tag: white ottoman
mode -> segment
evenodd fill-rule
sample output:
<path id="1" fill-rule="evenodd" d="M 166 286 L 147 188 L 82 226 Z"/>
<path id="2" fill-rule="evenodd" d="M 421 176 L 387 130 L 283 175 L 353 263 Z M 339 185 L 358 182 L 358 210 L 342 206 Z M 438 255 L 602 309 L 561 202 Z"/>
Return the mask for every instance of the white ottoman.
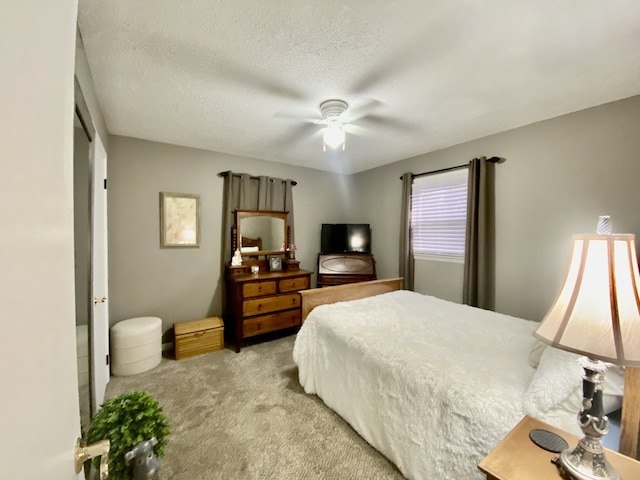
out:
<path id="1" fill-rule="evenodd" d="M 111 373 L 115 376 L 127 376 L 142 373 L 151 369 L 158 365 L 161 361 L 162 347 L 161 339 L 162 331 L 162 322 L 160 318 L 154 317 L 139 317 L 120 321 L 111 327 Z"/>

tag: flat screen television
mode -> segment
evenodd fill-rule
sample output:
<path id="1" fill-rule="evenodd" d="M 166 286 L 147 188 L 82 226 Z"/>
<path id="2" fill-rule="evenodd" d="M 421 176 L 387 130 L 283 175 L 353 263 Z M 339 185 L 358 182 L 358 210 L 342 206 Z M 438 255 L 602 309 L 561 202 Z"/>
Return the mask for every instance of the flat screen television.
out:
<path id="1" fill-rule="evenodd" d="M 371 230 L 369 224 L 322 224 L 321 235 L 321 252 L 325 254 L 332 253 L 371 253 Z"/>

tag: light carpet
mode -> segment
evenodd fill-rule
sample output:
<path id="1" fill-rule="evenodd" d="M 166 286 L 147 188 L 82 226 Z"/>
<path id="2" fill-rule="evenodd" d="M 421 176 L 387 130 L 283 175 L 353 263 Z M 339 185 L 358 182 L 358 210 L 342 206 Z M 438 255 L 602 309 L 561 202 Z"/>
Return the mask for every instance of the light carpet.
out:
<path id="1" fill-rule="evenodd" d="M 291 357 L 295 335 L 244 347 L 240 353 L 227 349 L 177 361 L 164 357 L 160 365 L 148 372 L 130 377 L 112 377 L 107 387 L 106 398 L 137 389 L 149 391 L 160 403 L 168 419 L 171 430 L 160 473 L 163 480 L 252 479 L 403 479 L 396 467 L 369 445 L 343 420 L 327 407 L 318 397 L 305 394 L 298 381 L 298 371 Z"/>

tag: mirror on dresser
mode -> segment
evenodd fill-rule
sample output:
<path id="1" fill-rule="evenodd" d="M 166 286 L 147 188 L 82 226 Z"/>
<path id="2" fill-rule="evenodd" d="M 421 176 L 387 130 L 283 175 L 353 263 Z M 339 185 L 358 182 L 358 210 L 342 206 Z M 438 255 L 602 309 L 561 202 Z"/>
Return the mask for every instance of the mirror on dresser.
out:
<path id="1" fill-rule="evenodd" d="M 288 242 L 288 229 L 287 220 L 288 212 L 279 211 L 235 210 L 235 225 L 232 230 L 232 253 L 239 249 L 242 256 L 248 257 L 282 253 Z"/>
<path id="2" fill-rule="evenodd" d="M 301 298 L 298 291 L 311 288 L 311 272 L 299 269 L 299 263 L 295 259 L 285 257 L 286 247 L 289 243 L 290 237 L 286 211 L 235 210 L 235 223 L 231 232 L 231 241 L 233 252 L 240 251 L 241 260 L 228 262 L 225 266 L 226 292 L 227 296 L 224 316 L 226 341 L 235 343 L 235 351 L 239 352 L 245 339 L 277 331 L 298 328 L 301 324 Z M 269 261 L 276 257 L 277 262 Z"/>

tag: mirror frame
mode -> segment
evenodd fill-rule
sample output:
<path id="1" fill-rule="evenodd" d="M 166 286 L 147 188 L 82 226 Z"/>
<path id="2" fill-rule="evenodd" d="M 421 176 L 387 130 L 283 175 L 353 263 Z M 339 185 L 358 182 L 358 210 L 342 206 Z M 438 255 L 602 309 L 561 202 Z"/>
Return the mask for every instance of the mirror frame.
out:
<path id="1" fill-rule="evenodd" d="M 93 256 L 94 249 L 93 238 L 93 220 L 94 216 L 93 205 L 93 179 L 94 169 L 92 151 L 96 135 L 96 130 L 77 76 L 74 72 L 74 123 L 77 118 L 80 124 L 79 129 L 83 131 L 86 136 L 88 147 L 86 157 L 88 177 L 84 180 L 82 186 L 88 189 L 87 229 L 84 233 L 90 241 L 82 247 L 74 245 L 74 258 L 79 248 L 83 248 L 84 259 L 86 269 L 84 278 L 77 278 L 78 271 L 76 267 L 75 272 L 74 283 L 81 281 L 86 285 L 86 290 L 82 296 L 76 296 L 75 304 L 86 309 L 87 321 L 87 365 L 83 365 L 87 370 L 88 375 L 86 391 L 80 391 L 80 384 L 78 392 L 82 433 L 86 433 L 97 410 L 94 388 L 93 370 L 95 361 L 93 344 L 94 329 L 93 290 L 93 271 L 94 267 Z M 77 159 L 75 149 L 75 138 L 74 140 L 73 167 L 75 172 Z M 77 226 L 74 219 L 74 240 L 75 238 Z M 74 182 L 74 199 L 75 197 L 75 180 Z M 74 325 L 76 320 L 76 314 L 74 314 Z M 74 213 L 77 207 L 74 202 Z M 74 124 L 74 134 L 76 134 L 76 128 Z"/>
<path id="2" fill-rule="evenodd" d="M 287 245 L 289 240 L 288 233 L 288 225 L 287 221 L 288 215 L 288 211 L 244 210 L 235 210 L 235 224 L 232 230 L 232 253 L 236 251 L 238 247 L 239 240 L 242 236 L 241 227 L 240 227 L 242 219 L 253 217 L 269 217 L 283 220 L 284 225 L 283 234 L 284 244 Z M 283 250 L 259 250 L 261 251 L 249 252 L 243 252 L 240 254 L 244 257 L 261 256 L 272 254 L 283 254 Z"/>

